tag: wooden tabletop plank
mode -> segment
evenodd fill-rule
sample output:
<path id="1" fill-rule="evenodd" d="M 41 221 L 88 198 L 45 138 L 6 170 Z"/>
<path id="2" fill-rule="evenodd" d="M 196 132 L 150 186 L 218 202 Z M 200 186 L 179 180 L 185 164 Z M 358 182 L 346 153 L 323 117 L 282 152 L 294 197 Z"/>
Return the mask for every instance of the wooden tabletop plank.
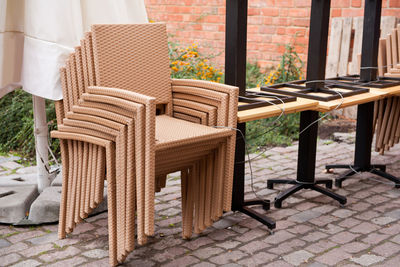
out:
<path id="1" fill-rule="evenodd" d="M 364 93 L 347 97 L 344 97 L 344 99 L 338 99 L 330 101 L 319 101 L 319 103 L 315 110 L 318 111 L 322 112 L 326 112 L 331 111 L 337 108 L 340 103 L 342 103 L 338 109 L 361 104 L 377 100 L 384 98 L 388 94 L 385 92 L 370 92 L 368 93 Z"/>
<path id="2" fill-rule="evenodd" d="M 238 121 L 239 123 L 266 118 L 278 116 L 282 113 L 280 107 L 285 109 L 285 114 L 295 113 L 307 110 L 313 110 L 323 112 L 328 112 L 334 110 L 341 103 L 342 103 L 339 109 L 382 99 L 389 96 L 400 94 L 400 86 L 393 87 L 382 89 L 371 88 L 369 93 L 364 93 L 352 96 L 346 97 L 343 99 L 338 99 L 330 101 L 318 101 L 298 97 L 296 101 L 277 105 L 275 106 L 267 106 L 238 112 Z M 255 92 L 259 91 L 259 88 L 248 89 Z"/>
<path id="3" fill-rule="evenodd" d="M 298 99 L 295 101 L 282 104 L 263 107 L 248 110 L 238 111 L 238 122 L 240 123 L 247 122 L 255 120 L 279 116 L 282 112 L 281 108 L 283 108 L 285 114 L 300 112 L 306 110 L 310 110 L 314 108 L 318 105 L 318 101 L 300 98 L 296 98 Z"/>
<path id="4" fill-rule="evenodd" d="M 386 93 L 385 97 L 396 95 L 399 95 L 400 93 L 400 86 L 394 86 L 392 87 L 379 89 L 377 88 L 370 88 L 370 92 L 373 93 Z"/>

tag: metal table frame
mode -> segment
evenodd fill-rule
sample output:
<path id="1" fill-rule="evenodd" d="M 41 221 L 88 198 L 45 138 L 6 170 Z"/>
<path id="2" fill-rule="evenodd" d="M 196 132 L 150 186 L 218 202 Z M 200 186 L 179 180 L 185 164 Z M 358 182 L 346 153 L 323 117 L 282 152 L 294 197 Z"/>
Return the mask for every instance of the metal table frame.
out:
<path id="1" fill-rule="evenodd" d="M 370 172 L 394 182 L 396 188 L 400 188 L 400 179 L 386 172 L 386 165 L 371 164 L 371 148 L 373 136 L 373 122 L 374 102 L 358 105 L 357 115 L 356 138 L 354 164 L 326 165 L 326 169 L 339 168 L 344 168 L 351 169 L 341 174 L 335 181 L 336 186 L 341 187 L 344 180 L 353 175 L 360 172 Z M 362 50 L 360 77 L 360 82 L 364 83 L 377 81 L 377 58 L 379 45 L 380 27 L 381 16 L 382 0 L 366 0 L 365 4 L 364 15 Z"/>

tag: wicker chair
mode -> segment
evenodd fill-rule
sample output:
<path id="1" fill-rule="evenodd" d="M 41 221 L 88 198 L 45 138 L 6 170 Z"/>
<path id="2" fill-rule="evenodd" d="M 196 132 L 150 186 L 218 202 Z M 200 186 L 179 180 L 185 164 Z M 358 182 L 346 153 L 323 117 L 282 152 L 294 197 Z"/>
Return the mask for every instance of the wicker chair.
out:
<path id="1" fill-rule="evenodd" d="M 75 53 L 70 58 L 65 69 L 61 70 L 64 92 L 63 104 L 57 103 L 57 118 L 60 125 L 59 130 L 53 133 L 54 137 L 62 137 L 63 149 L 71 153 L 63 153 L 63 162 L 72 163 L 63 165 L 64 179 L 59 231 L 61 239 L 95 207 L 101 199 L 102 176 L 92 175 L 104 172 L 106 149 L 94 149 L 89 140 L 85 143 L 82 136 L 93 136 L 112 143 L 117 151 L 115 160 L 116 168 L 115 178 L 107 178 L 108 185 L 114 181 L 116 188 L 108 197 L 117 209 L 110 212 L 111 221 L 116 221 L 116 228 L 110 230 L 110 263 L 114 265 L 122 261 L 134 247 L 134 221 L 135 205 L 137 210 L 137 229 L 139 244 L 146 243 L 146 235 L 154 235 L 154 192 L 164 186 L 166 174 L 179 170 L 182 175 L 182 236 L 187 239 L 191 236 L 194 210 L 195 232 L 200 232 L 221 216 L 223 211 L 230 210 L 235 139 L 235 130 L 217 129 L 209 126 L 236 127 L 237 88 L 203 81 L 185 80 L 170 80 L 165 24 L 145 24 L 140 25 L 95 25 Z M 68 134 L 80 136 L 79 142 L 73 140 Z M 85 156 L 90 146 L 93 152 Z M 156 110 L 165 114 L 156 116 Z M 111 238 L 113 233 L 117 233 L 115 239 Z M 86 184 L 86 188 L 78 187 Z"/>

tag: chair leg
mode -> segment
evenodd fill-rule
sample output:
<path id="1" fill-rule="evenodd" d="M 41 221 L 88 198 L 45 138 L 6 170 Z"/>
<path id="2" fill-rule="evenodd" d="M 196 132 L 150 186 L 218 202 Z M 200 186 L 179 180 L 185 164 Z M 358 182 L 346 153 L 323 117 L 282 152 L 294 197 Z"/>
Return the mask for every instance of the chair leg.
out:
<path id="1" fill-rule="evenodd" d="M 186 215 L 187 196 L 187 188 L 188 178 L 188 174 L 186 169 L 183 169 L 179 172 L 181 172 L 181 197 L 182 223 L 182 238 L 186 238 L 186 234 L 185 230 L 186 224 L 185 226 L 186 219 L 187 213 Z"/>
<path id="2" fill-rule="evenodd" d="M 213 170 L 213 151 L 211 154 L 207 156 L 207 169 L 206 180 L 205 201 L 205 221 L 204 223 L 206 227 L 208 227 L 212 225 L 211 214 L 211 206 L 212 186 L 213 176 L 212 178 Z"/>
<path id="3" fill-rule="evenodd" d="M 92 165 L 94 164 L 93 153 L 93 149 L 94 145 L 90 144 L 89 143 L 88 151 L 88 155 L 89 157 L 87 174 L 86 181 L 85 197 L 84 206 L 84 213 L 88 216 L 90 212 L 90 191 L 91 187 L 92 169 Z"/>
<path id="4" fill-rule="evenodd" d="M 63 184 L 61 196 L 60 209 L 59 219 L 58 234 L 59 239 L 64 239 L 66 236 L 66 220 L 67 204 L 68 186 L 69 162 L 68 157 L 69 159 L 66 141 L 62 140 L 60 140 L 61 158 L 62 158 L 63 168 L 63 173 L 62 171 L 63 178 Z"/>
<path id="5" fill-rule="evenodd" d="M 83 167 L 81 187 L 81 191 L 80 210 L 80 217 L 82 220 L 86 218 L 87 216 L 88 215 L 84 212 L 85 208 L 85 197 L 86 187 L 88 176 L 88 158 L 89 148 L 89 144 L 85 142 L 83 148 Z"/>

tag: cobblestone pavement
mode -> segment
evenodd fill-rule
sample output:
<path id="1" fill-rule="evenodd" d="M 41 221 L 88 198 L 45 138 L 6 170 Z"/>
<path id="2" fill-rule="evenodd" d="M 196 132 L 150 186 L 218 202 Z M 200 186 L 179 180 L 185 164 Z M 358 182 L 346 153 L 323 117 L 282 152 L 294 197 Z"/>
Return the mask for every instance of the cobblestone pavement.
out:
<path id="1" fill-rule="evenodd" d="M 283 209 L 272 208 L 266 213 L 277 222 L 277 228 L 272 235 L 266 227 L 254 220 L 240 213 L 228 213 L 219 221 L 203 233 L 188 240 L 181 240 L 180 195 L 180 177 L 172 176 L 168 178 L 167 188 L 157 195 L 156 235 L 150 239 L 147 245 L 138 247 L 130 255 L 123 266 L 293 266 L 400 266 L 400 191 L 387 181 L 368 173 L 362 173 L 343 183 L 345 188 L 334 191 L 347 196 L 349 202 L 343 207 L 329 198 L 312 191 L 304 190 L 284 202 Z M 6 225 L 0 225 L 0 266 L 37 266 L 41 265 L 60 266 L 108 266 L 107 219 L 107 212 L 89 218 L 64 240 L 57 240 L 57 225 L 45 225 L 37 227 L 13 227 Z M 295 178 L 297 151 L 297 145 L 284 148 L 274 148 L 252 162 L 254 189 L 260 196 L 273 200 L 275 195 L 288 185 L 276 186 L 275 190 L 266 189 L 267 178 Z M 339 173 L 327 174 L 322 171 L 326 163 L 352 163 L 354 144 L 338 143 L 319 140 L 316 176 L 320 178 L 333 177 Z M 400 177 L 400 146 L 397 146 L 383 156 L 373 155 L 374 163 L 388 163 L 388 171 Z M 246 183 L 246 195 L 253 198 L 250 182 L 249 168 L 247 168 Z"/>

